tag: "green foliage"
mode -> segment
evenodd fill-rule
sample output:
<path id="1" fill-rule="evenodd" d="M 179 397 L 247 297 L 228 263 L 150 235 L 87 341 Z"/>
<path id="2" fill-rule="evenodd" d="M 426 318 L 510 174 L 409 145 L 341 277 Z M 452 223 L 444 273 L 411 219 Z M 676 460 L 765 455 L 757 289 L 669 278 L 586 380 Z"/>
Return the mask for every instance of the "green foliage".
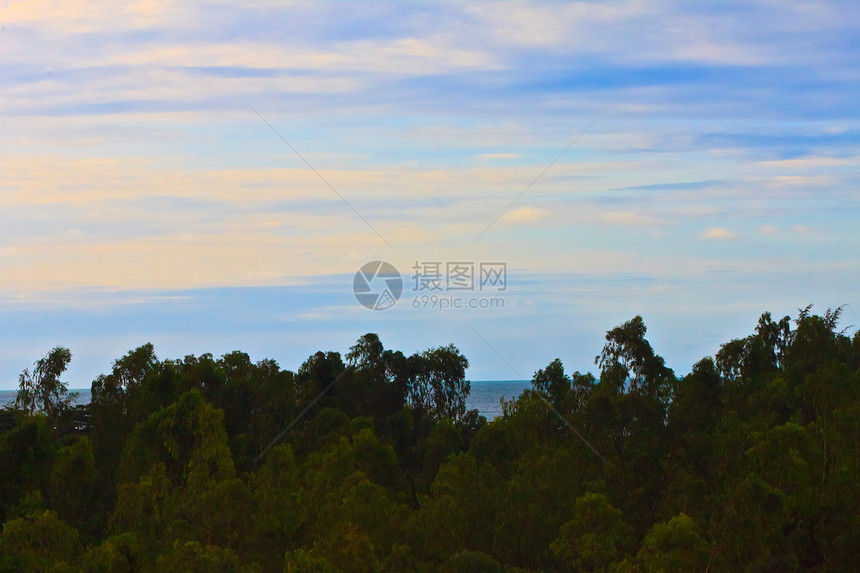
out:
<path id="1" fill-rule="evenodd" d="M 375 548 L 370 538 L 359 529 L 356 525 L 349 522 L 339 522 L 330 530 L 318 539 L 308 551 L 300 550 L 287 554 L 284 567 L 285 571 L 341 572 L 346 573 L 369 573 L 379 570 L 380 564 L 375 555 Z"/>
<path id="2" fill-rule="evenodd" d="M 450 458 L 440 469 L 427 497 L 422 498 L 420 510 L 413 515 L 412 526 L 413 541 L 422 555 L 433 561 L 445 562 L 454 554 L 467 548 L 486 551 L 490 550 L 492 540 L 493 518 L 496 512 L 497 502 L 493 494 L 497 484 L 497 477 L 492 467 L 479 465 L 475 458 L 468 454 L 459 454 Z"/>
<path id="3" fill-rule="evenodd" d="M 223 424 L 223 412 L 208 404 L 198 390 L 191 390 L 181 396 L 177 402 L 150 416 L 148 420 L 137 427 L 129 438 L 125 448 L 119 474 L 121 482 L 135 481 L 158 462 L 166 467 L 168 476 L 173 484 L 188 483 L 189 487 L 201 489 L 214 480 L 228 479 L 236 475 Z"/>
<path id="4" fill-rule="evenodd" d="M 589 492 L 576 499 L 574 510 L 574 517 L 562 526 L 558 536 L 551 546 L 552 551 L 560 563 L 575 571 L 611 571 L 621 559 L 636 547 L 632 528 L 625 522 L 621 511 L 611 506 L 605 495 Z"/>
<path id="5" fill-rule="evenodd" d="M 177 542 L 172 549 L 159 556 L 157 563 L 157 569 L 164 571 L 179 571 L 191 573 L 232 573 L 240 570 L 240 560 L 234 552 L 220 547 L 208 545 L 204 546 L 196 542 L 189 542 L 181 543 Z"/>
<path id="6" fill-rule="evenodd" d="M 645 339 L 646 327 L 640 315 L 631 320 L 607 332 L 605 345 L 601 353 L 595 358 L 595 362 L 601 369 L 601 383 L 609 386 L 612 391 L 641 393 L 667 403 L 671 397 L 672 383 L 674 376 L 671 370 L 665 366 L 663 358 L 655 354 L 649 342 Z"/>
<path id="7" fill-rule="evenodd" d="M 462 419 L 465 414 L 465 400 L 469 393 L 470 385 L 465 378 L 465 372 L 469 364 L 468 360 L 452 345 L 434 348 L 421 353 L 417 374 L 408 391 L 409 403 L 419 416 L 428 416 L 432 419 L 450 418 L 456 420 Z"/>
<path id="8" fill-rule="evenodd" d="M 137 423 L 147 417 L 151 412 L 143 410 L 147 377 L 152 375 L 157 363 L 153 345 L 147 344 L 130 352 L 123 357 L 115 361 L 110 374 L 100 376 L 92 383 L 90 404 L 88 409 L 90 417 L 90 436 L 94 450 L 105 462 L 100 469 L 107 474 L 114 471 L 125 441 Z M 101 486 L 108 487 L 109 481 Z"/>
<path id="9" fill-rule="evenodd" d="M 21 374 L 19 378 L 19 388 L 15 403 L 16 407 L 22 409 L 31 415 L 37 412 L 43 412 L 53 419 L 63 410 L 68 408 L 74 396 L 68 394 L 68 385 L 61 381 L 60 377 L 66 369 L 71 359 L 71 352 L 66 348 L 58 346 L 53 349 L 43 358 L 36 361 L 32 372 L 26 369 Z"/>
<path id="10" fill-rule="evenodd" d="M 450 573 L 502 573 L 502 567 L 500 563 L 491 556 L 477 551 L 464 550 L 452 556 L 445 570 Z"/>
<path id="11" fill-rule="evenodd" d="M 36 416 L 23 419 L 14 429 L 0 436 L 0 513 L 5 521 L 8 511 L 18 503 L 21 497 L 34 490 L 47 491 L 49 487 L 49 478 L 57 450 L 56 437 L 50 432 L 45 416 Z"/>
<path id="12" fill-rule="evenodd" d="M 644 538 L 637 558 L 644 573 L 669 573 L 679 571 L 687 571 L 693 573 L 706 570 L 711 553 L 711 545 L 702 537 L 696 524 L 690 517 L 682 513 L 674 517 L 666 523 L 655 524 Z"/>
<path id="13" fill-rule="evenodd" d="M 71 410 L 60 377 L 71 355 L 59 347 L 22 375 L 21 407 L 5 409 L 0 425 L 0 570 L 5 571 L 524 571 L 851 571 L 860 557 L 860 333 L 850 338 L 837 328 L 841 308 L 815 316 L 807 306 L 795 321 L 763 313 L 750 336 L 726 343 L 679 380 L 648 342 L 641 316 L 608 331 L 597 361 L 600 375 L 567 372 L 557 359 L 535 373 L 530 390 L 502 405 L 503 415 L 490 422 L 466 409 L 468 360 L 451 344 L 407 356 L 384 348 L 377 334 L 363 335 L 342 359 L 338 352 L 316 352 L 293 374 L 267 359 L 255 363 L 243 352 L 158 361 L 151 344 L 132 350 L 94 381 L 91 405 Z"/>
<path id="14" fill-rule="evenodd" d="M 550 547 L 559 530 L 572 513 L 576 498 L 582 493 L 583 483 L 568 477 L 581 474 L 581 462 L 576 449 L 557 449 L 548 447 L 527 452 L 520 460 L 513 474 L 502 484 L 498 493 L 498 507 L 495 521 L 493 542 L 494 554 L 503 557 L 505 562 L 531 569 L 546 569 L 553 562 Z"/>
<path id="15" fill-rule="evenodd" d="M 2 535 L 0 535 L 0 570 L 10 570 L 26 572 L 38 572 L 50 570 L 59 565 L 71 561 L 75 556 L 78 549 L 78 532 L 60 520 L 55 512 L 51 511 L 33 512 L 28 516 L 9 520 L 4 524 Z"/>
<path id="16" fill-rule="evenodd" d="M 565 411 L 567 398 L 571 386 L 569 377 L 565 374 L 563 364 L 557 358 L 545 368 L 536 372 L 532 383 L 534 388 L 549 400 L 552 405 L 558 410 Z"/>
<path id="17" fill-rule="evenodd" d="M 415 476 L 416 488 L 421 494 L 426 494 L 442 463 L 450 456 L 463 450 L 464 443 L 462 431 L 451 419 L 443 418 L 434 427 L 426 439 L 422 440 L 417 449 L 417 471 Z"/>
<path id="18" fill-rule="evenodd" d="M 98 545 L 92 547 L 85 552 L 82 560 L 84 565 L 83 570 L 89 573 L 124 573 L 138 570 L 141 556 L 141 546 L 138 536 L 133 533 L 128 533 L 107 538 Z"/>
<path id="19" fill-rule="evenodd" d="M 80 531 L 89 535 L 96 535 L 104 525 L 103 516 L 99 510 L 99 479 L 96 471 L 94 454 L 87 436 L 82 436 L 69 445 L 60 449 L 51 472 L 48 490 L 52 507 L 55 507 L 59 517 Z"/>

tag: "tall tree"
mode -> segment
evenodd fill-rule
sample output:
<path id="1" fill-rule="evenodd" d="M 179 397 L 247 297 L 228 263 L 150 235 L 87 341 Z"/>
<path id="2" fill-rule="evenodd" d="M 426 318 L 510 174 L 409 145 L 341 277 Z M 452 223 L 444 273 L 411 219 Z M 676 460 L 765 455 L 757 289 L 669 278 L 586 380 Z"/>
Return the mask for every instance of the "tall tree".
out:
<path id="1" fill-rule="evenodd" d="M 607 332 L 605 345 L 600 355 L 595 358 L 595 362 L 601 369 L 601 381 L 609 382 L 617 392 L 641 392 L 649 396 L 657 398 L 666 405 L 671 398 L 673 371 L 666 366 L 663 358 L 655 353 L 649 342 L 645 338 L 647 329 L 641 316 L 638 316 Z"/>
<path id="2" fill-rule="evenodd" d="M 68 387 L 66 383 L 61 381 L 60 377 L 66 369 L 71 359 L 71 352 L 66 348 L 57 346 L 44 357 L 36 361 L 32 372 L 26 369 L 21 374 L 19 378 L 19 388 L 16 400 L 16 407 L 23 409 L 32 414 L 38 411 L 44 412 L 52 419 L 64 409 L 68 407 L 75 398 L 75 394 L 68 394 Z"/>
<path id="3" fill-rule="evenodd" d="M 556 539 L 550 547 L 559 561 L 577 571 L 611 571 L 611 566 L 633 551 L 635 544 L 632 528 L 624 521 L 622 512 L 612 506 L 603 494 L 588 492 L 576 499 L 573 518 L 562 526 Z"/>
<path id="4" fill-rule="evenodd" d="M 456 420 L 462 419 L 466 412 L 465 403 L 470 391 L 470 383 L 465 378 L 465 372 L 469 364 L 468 360 L 452 343 L 447 346 L 429 349 L 421 354 L 418 374 L 409 390 L 408 399 L 410 404 L 419 415 L 429 415 L 433 420 L 447 417 Z"/>

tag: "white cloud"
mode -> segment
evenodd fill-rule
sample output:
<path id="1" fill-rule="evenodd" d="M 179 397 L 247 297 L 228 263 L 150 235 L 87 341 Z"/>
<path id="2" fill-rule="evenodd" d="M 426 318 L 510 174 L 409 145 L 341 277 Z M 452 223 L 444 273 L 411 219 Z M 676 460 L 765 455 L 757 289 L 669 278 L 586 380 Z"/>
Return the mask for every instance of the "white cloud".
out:
<path id="1" fill-rule="evenodd" d="M 484 153 L 475 155 L 476 158 L 480 160 L 506 160 L 517 159 L 521 157 L 521 155 L 517 153 Z"/>
<path id="2" fill-rule="evenodd" d="M 405 76 L 437 74 L 466 69 L 496 69 L 500 66 L 492 55 L 482 51 L 462 49 L 450 44 L 447 38 L 438 36 L 429 38 L 399 38 L 338 43 L 325 49 L 278 43 L 247 42 L 180 44 L 155 46 L 142 49 L 130 49 L 110 57 L 101 64 L 142 67 L 151 66 L 266 68 L 277 70 L 308 70 L 317 73 L 342 73 L 353 75 L 364 73 L 395 74 Z"/>
<path id="3" fill-rule="evenodd" d="M 659 220 L 649 215 L 627 211 L 610 211 L 603 214 L 601 218 L 604 223 L 612 225 L 635 226 L 657 226 L 662 224 Z"/>
<path id="4" fill-rule="evenodd" d="M 846 135 L 845 150 L 811 149 L 801 159 L 782 159 L 785 148 L 763 150 L 756 137 L 787 138 L 791 147 L 814 147 L 823 132 L 851 133 L 857 123 L 841 117 L 789 128 L 771 112 L 793 117 L 800 109 L 776 105 L 798 59 L 774 68 L 752 87 L 725 75 L 725 67 L 785 62 L 797 36 L 814 33 L 813 27 L 845 29 L 830 9 L 750 5 L 703 11 L 673 2 L 429 4 L 414 13 L 395 4 L 352 6 L 258 2 L 250 9 L 227 2 L 217 8 L 197 2 L 8 2 L 0 63 L 3 128 L 0 132 L 1 214 L 25 231 L 6 230 L 9 244 L 0 244 L 6 277 L 32 276 L 29 286 L 57 280 L 121 286 L 136 285 L 273 284 L 297 275 L 338 272 L 347 255 L 358 261 L 379 245 L 373 233 L 254 116 L 249 106 L 259 107 L 331 184 L 401 252 L 454 250 L 470 240 L 543 170 L 605 104 L 609 112 L 528 191 L 529 205 L 515 205 L 475 249 L 495 247 L 516 227 L 524 246 L 512 247 L 512 257 L 537 266 L 582 268 L 582 261 L 603 264 L 583 252 L 597 248 L 594 225 L 612 225 L 612 265 L 655 260 L 639 253 L 642 227 L 660 227 L 659 241 L 678 240 L 679 222 L 724 221 L 727 227 L 742 229 L 738 217 L 754 218 L 749 232 L 775 233 L 780 227 L 760 224 L 784 213 L 809 208 L 794 189 L 849 193 L 856 188 L 849 172 L 859 156 Z M 558 243 L 578 241 L 577 262 L 564 262 L 565 250 L 541 251 L 546 234 L 521 232 L 538 225 L 549 227 Z M 308 33 L 265 34 L 254 27 L 270 15 L 302 23 Z M 840 44 L 823 42 L 819 50 L 811 34 L 809 55 L 833 73 Z M 716 226 L 700 234 L 705 239 L 737 239 L 737 232 Z M 670 182 L 724 179 L 718 186 L 683 189 Z M 769 11 L 775 17 L 756 24 L 742 15 Z M 62 255 L 77 263 L 61 263 L 63 274 L 52 274 L 52 263 Z M 180 111 L 123 112 L 123 105 Z M 836 86 L 828 98 L 854 91 Z M 809 20 L 786 18 L 807 9 Z"/>
<path id="5" fill-rule="evenodd" d="M 759 162 L 758 164 L 764 167 L 785 170 L 800 170 L 829 168 L 850 167 L 856 167 L 860 162 L 860 157 L 849 157 L 840 158 L 830 157 L 808 157 L 797 159 L 792 159 L 776 160 Z"/>
<path id="6" fill-rule="evenodd" d="M 510 225 L 532 225 L 545 219 L 549 215 L 548 211 L 530 206 L 515 208 L 507 211 L 501 216 L 500 221 Z"/>
<path id="7" fill-rule="evenodd" d="M 728 240 L 737 238 L 737 235 L 733 232 L 720 227 L 714 227 L 704 231 L 700 236 L 705 239 L 718 240 Z"/>
<path id="8" fill-rule="evenodd" d="M 588 57 L 595 54 L 618 63 L 687 62 L 748 66 L 774 62 L 780 53 L 756 38 L 756 28 L 738 22 L 730 7 L 724 12 L 714 11 L 707 14 L 683 11 L 683 6 L 672 2 L 649 2 L 627 1 L 608 3 L 580 2 L 558 3 L 513 2 L 471 5 L 467 10 L 479 22 L 477 34 L 488 36 L 503 49 L 509 46 Z M 625 37 L 625 42 L 617 42 L 618 37 Z"/>
<path id="9" fill-rule="evenodd" d="M 828 186 L 838 181 L 837 177 L 828 175 L 814 176 L 789 175 L 774 177 L 772 181 L 778 186 L 795 187 L 815 187 Z"/>
<path id="10" fill-rule="evenodd" d="M 109 29 L 131 30 L 149 28 L 172 21 L 176 24 L 188 21 L 201 5 L 197 3 L 177 3 L 164 0 L 136 0 L 126 1 L 120 0 L 108 3 L 97 2 L 90 0 L 69 0 L 62 2 L 54 2 L 50 0 L 10 0 L 6 4 L 2 17 L 6 23 L 18 25 L 27 24 L 47 29 L 53 32 L 79 34 Z"/>

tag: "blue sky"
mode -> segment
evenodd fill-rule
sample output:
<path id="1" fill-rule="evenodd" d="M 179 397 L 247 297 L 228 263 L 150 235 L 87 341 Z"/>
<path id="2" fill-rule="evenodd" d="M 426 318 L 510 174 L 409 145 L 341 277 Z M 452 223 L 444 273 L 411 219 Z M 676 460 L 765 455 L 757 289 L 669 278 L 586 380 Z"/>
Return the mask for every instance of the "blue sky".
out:
<path id="1" fill-rule="evenodd" d="M 814 302 L 818 311 L 846 303 L 845 324 L 858 324 L 860 169 L 860 16 L 850 2 L 490 2 L 484 3 L 266 2 L 0 2 L 0 389 L 15 388 L 18 373 L 57 344 L 69 347 L 74 356 L 66 381 L 83 388 L 123 353 L 150 340 L 161 358 L 239 349 L 294 370 L 316 349 L 344 351 L 365 332 L 379 332 L 386 347 L 412 352 L 453 342 L 470 358 L 472 379 L 527 378 L 558 356 L 571 370 L 592 370 L 606 330 L 640 313 L 653 346 L 679 374 L 732 338 L 749 334 L 763 310 L 781 316 Z M 509 269 L 503 308 L 443 311 L 413 308 L 409 277 L 415 261 L 504 261 Z M 353 273 L 368 260 L 390 260 L 405 276 L 407 287 L 394 309 L 365 310 L 352 296 Z"/>

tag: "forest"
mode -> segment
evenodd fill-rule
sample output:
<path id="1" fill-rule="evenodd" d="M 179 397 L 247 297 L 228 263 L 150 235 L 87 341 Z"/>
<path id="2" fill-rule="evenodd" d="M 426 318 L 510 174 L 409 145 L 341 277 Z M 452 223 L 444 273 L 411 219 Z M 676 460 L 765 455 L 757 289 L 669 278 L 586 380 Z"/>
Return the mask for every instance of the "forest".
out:
<path id="1" fill-rule="evenodd" d="M 344 354 L 318 351 L 292 373 L 271 360 L 253 361 L 243 352 L 160 360 L 149 343 L 129 352 L 92 383 L 92 403 L 75 407 L 61 378 L 73 355 L 59 346 L 21 374 L 17 401 L 0 412 L 0 571 L 284 571 L 288 572 L 739 571 L 855 571 L 860 554 L 860 335 L 839 327 L 840 308 L 816 315 L 808 306 L 794 318 L 763 314 L 748 337 L 728 341 L 682 376 L 676 375 L 646 339 L 646 326 L 639 315 L 608 331 L 595 363 L 596 373 L 568 372 L 558 358 L 534 373 L 530 390 L 503 405 L 503 415 L 491 422 L 466 408 L 468 361 L 453 344 L 410 355 L 384 348 L 377 334 L 365 334 Z"/>

